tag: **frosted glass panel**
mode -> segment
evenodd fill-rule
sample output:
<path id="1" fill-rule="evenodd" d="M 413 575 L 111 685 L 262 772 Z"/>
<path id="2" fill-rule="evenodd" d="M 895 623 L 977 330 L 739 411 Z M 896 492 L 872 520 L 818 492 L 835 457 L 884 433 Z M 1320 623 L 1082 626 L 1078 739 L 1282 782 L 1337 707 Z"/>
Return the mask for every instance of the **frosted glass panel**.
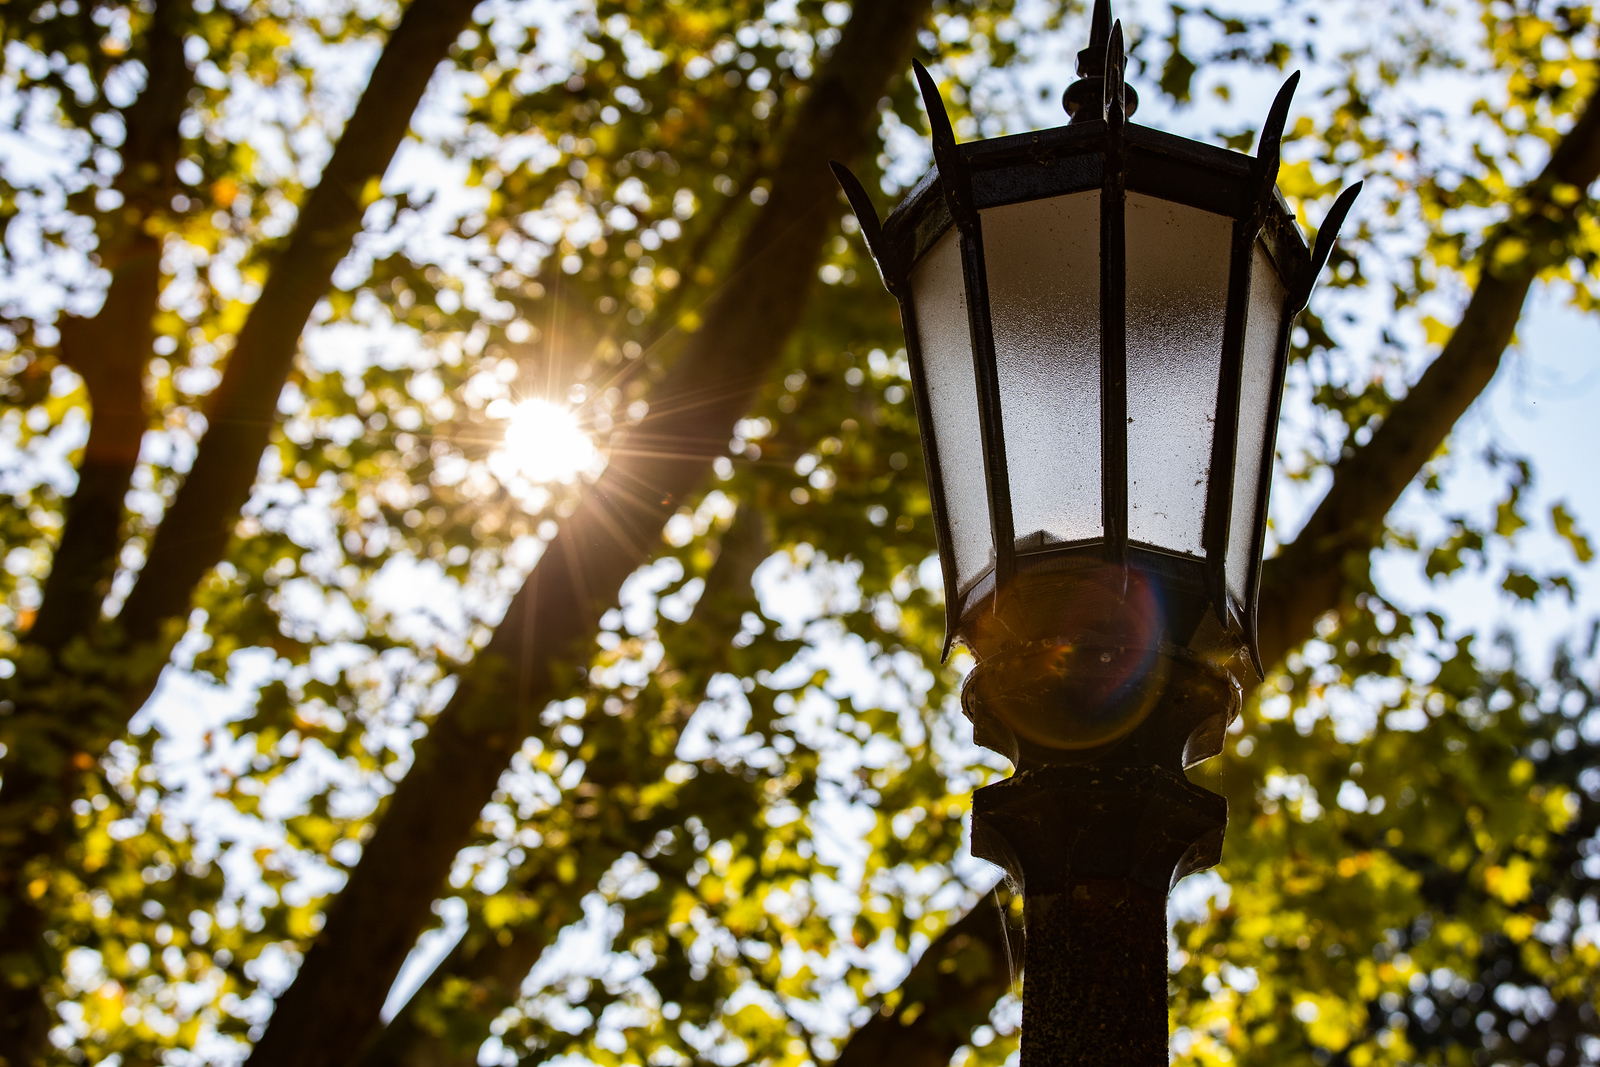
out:
<path id="1" fill-rule="evenodd" d="M 964 592 L 992 562 L 993 551 L 977 397 L 958 233 L 952 227 L 917 264 L 911 276 L 917 333 L 924 367 L 950 526 L 959 592 Z"/>
<path id="2" fill-rule="evenodd" d="M 1130 191 L 1126 211 L 1129 539 L 1189 555 L 1202 555 L 1201 541 L 1220 360 L 1232 222 L 1223 216 Z"/>
<path id="3" fill-rule="evenodd" d="M 1264 471 L 1262 455 L 1269 428 L 1268 421 L 1273 405 L 1272 384 L 1287 293 L 1263 244 L 1258 243 L 1254 253 L 1242 366 L 1240 415 L 1235 466 L 1234 491 L 1226 564 L 1228 588 L 1241 603 L 1245 603 L 1256 520 L 1255 500 Z"/>
<path id="4" fill-rule="evenodd" d="M 1101 536 L 1099 190 L 983 210 L 982 223 L 1016 541 L 1021 550 Z"/>

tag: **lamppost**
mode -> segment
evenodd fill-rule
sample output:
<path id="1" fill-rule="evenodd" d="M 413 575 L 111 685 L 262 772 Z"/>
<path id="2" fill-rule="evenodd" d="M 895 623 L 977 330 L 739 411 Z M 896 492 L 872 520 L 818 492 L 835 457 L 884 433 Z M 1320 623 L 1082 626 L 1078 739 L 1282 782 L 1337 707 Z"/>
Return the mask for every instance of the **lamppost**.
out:
<path id="1" fill-rule="evenodd" d="M 1275 185 L 1282 132 L 1297 74 L 1273 102 L 1254 158 L 1127 122 L 1138 100 L 1125 83 L 1124 37 L 1105 0 L 1096 0 L 1089 47 L 1077 55 L 1080 79 L 1065 92 L 1066 127 L 957 145 L 938 90 L 920 64 L 914 65 L 933 131 L 934 169 L 880 225 L 866 192 L 844 167 L 833 165 L 885 283 L 900 304 L 943 570 L 948 634 L 976 658 L 961 695 L 977 741 L 1013 762 L 1015 775 L 974 794 L 973 851 L 1005 868 L 1025 892 L 1023 1067 L 1168 1063 L 1166 896 L 1176 880 L 1219 860 L 1226 801 L 1188 781 L 1183 770 L 1220 752 L 1248 671 L 1260 672 L 1254 616 L 1288 339 L 1360 184 L 1340 195 L 1310 250 Z"/>

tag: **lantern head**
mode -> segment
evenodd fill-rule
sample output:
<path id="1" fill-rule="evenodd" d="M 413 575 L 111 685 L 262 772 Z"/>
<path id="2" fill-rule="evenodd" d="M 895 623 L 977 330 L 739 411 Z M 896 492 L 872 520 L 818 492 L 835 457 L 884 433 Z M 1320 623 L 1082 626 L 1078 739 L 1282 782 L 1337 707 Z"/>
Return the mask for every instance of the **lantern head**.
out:
<path id="1" fill-rule="evenodd" d="M 1057 129 L 958 144 L 936 87 L 920 63 L 914 67 L 932 126 L 934 167 L 881 225 L 860 182 L 834 165 L 887 287 L 900 303 L 944 577 L 948 639 L 969 646 L 992 685 L 1022 689 L 1041 671 L 1068 686 L 1072 713 L 1038 729 L 1041 743 L 1070 750 L 1100 747 L 1135 725 L 1176 661 L 1196 659 L 1238 675 L 1252 660 L 1259 673 L 1254 621 L 1275 440 L 1290 334 L 1359 185 L 1339 197 L 1310 250 L 1276 185 L 1282 131 L 1298 73 L 1277 94 L 1253 157 L 1130 123 L 1121 27 L 1099 0 L 1092 43 L 1078 59 L 1082 80 L 1065 94 L 1072 122 Z"/>

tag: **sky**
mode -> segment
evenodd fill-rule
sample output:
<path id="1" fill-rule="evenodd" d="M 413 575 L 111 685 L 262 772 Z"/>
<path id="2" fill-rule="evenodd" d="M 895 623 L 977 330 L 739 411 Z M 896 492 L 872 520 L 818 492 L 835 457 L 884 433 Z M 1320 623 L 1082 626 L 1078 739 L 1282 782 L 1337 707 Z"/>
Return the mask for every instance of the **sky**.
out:
<path id="1" fill-rule="evenodd" d="M 1531 298 L 1515 346 L 1509 351 L 1489 390 L 1458 425 L 1454 447 L 1463 453 L 1481 452 L 1490 444 L 1532 461 L 1537 511 L 1547 516 L 1552 505 L 1563 502 L 1598 547 L 1600 528 L 1600 321 L 1570 309 L 1553 293 L 1537 290 Z M 1558 596 L 1543 598 L 1534 606 L 1513 602 L 1497 590 L 1496 575 L 1487 570 L 1469 571 L 1448 581 L 1429 584 L 1420 572 L 1420 559 L 1409 553 L 1383 553 L 1377 571 L 1383 589 L 1403 605 L 1438 604 L 1460 633 L 1470 629 L 1489 634 L 1503 627 L 1519 635 L 1532 662 L 1544 666 L 1554 645 L 1569 638 L 1586 639 L 1589 624 L 1600 618 L 1600 586 L 1592 567 L 1577 571 L 1571 549 L 1544 530 L 1534 529 L 1520 537 L 1516 554 L 1537 572 L 1576 571 L 1577 596 L 1571 604 Z M 1489 511 L 1498 498 L 1499 486 L 1480 473 L 1460 479 L 1446 497 L 1455 509 Z M 1402 509 L 1420 510 L 1415 491 L 1402 501 Z"/>

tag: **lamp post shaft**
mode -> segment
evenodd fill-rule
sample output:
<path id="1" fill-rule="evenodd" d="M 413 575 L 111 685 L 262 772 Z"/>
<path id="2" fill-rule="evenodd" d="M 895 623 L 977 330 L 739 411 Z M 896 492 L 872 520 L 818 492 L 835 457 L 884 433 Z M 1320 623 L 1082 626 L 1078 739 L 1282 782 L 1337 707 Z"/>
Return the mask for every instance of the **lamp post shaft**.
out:
<path id="1" fill-rule="evenodd" d="M 1027 894 L 1025 906 L 1026 944 L 1023 977 L 1022 1067 L 1165 1067 L 1168 1061 L 1168 942 L 1165 895 L 1128 880 L 1081 881 L 1063 892 Z"/>
<path id="2" fill-rule="evenodd" d="M 1237 705 L 1237 686 L 1224 672 L 1194 659 L 1170 658 L 1157 672 L 1162 681 L 1152 709 L 1132 733 L 1110 747 L 1076 754 L 1081 763 L 1039 763 L 1006 728 L 1005 718 L 1017 718 L 1006 683 L 1015 675 L 998 656 L 969 673 L 962 697 L 980 738 L 1007 744 L 1019 769 L 1012 777 L 978 790 L 974 796 L 972 852 L 1005 868 L 1025 895 L 1021 1067 L 1165 1067 L 1169 1060 L 1167 892 L 1180 877 L 1218 862 L 1226 819 L 1226 800 L 1188 781 L 1183 767 L 1217 752 Z"/>

